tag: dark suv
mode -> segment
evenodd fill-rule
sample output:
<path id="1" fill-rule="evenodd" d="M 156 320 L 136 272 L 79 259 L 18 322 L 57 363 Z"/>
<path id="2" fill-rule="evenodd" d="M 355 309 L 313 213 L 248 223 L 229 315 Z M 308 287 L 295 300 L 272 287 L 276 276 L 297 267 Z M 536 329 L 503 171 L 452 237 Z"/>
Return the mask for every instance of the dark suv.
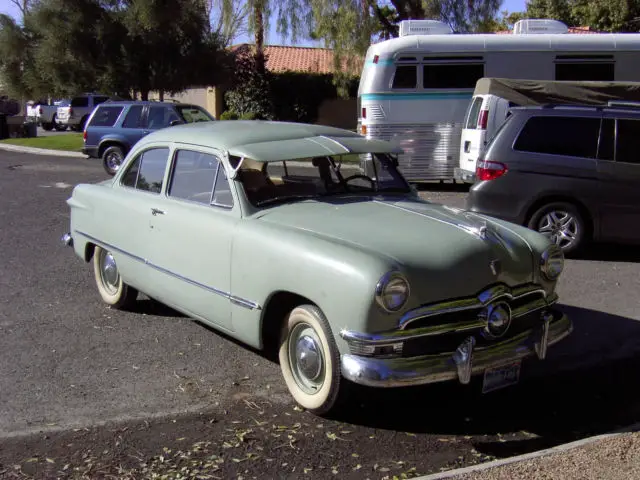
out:
<path id="1" fill-rule="evenodd" d="M 93 158 L 101 158 L 106 172 L 113 175 L 117 172 L 127 153 L 138 140 L 155 130 L 179 124 L 206 121 L 215 121 L 215 118 L 204 109 L 196 105 L 167 102 L 143 101 L 108 101 L 99 105 L 92 113 L 88 120 L 83 135 L 84 145 L 82 152 Z"/>
<path id="2" fill-rule="evenodd" d="M 467 201 L 467 208 L 472 211 L 497 217 L 527 226 L 548 236 L 567 253 L 574 251 L 588 240 L 634 243 L 640 242 L 640 105 L 621 102 L 612 102 L 607 106 L 600 107 L 582 106 L 550 106 L 513 108 L 509 117 L 492 139 L 478 160 L 476 168 L 476 181 L 471 188 Z"/>

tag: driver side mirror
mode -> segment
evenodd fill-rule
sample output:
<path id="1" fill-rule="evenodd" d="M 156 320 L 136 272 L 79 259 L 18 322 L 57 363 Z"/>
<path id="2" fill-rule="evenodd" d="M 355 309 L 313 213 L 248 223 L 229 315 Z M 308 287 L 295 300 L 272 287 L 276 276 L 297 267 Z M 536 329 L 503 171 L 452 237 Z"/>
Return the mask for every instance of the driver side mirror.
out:
<path id="1" fill-rule="evenodd" d="M 169 125 L 170 126 L 174 126 L 183 124 L 184 122 L 180 120 L 172 120 Z"/>

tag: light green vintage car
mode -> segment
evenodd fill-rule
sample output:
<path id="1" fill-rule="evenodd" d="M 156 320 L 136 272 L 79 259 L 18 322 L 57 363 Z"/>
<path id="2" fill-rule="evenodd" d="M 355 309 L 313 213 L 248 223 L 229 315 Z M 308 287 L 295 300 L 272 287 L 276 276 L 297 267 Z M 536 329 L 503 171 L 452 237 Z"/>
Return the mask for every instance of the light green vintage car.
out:
<path id="1" fill-rule="evenodd" d="M 532 355 L 544 360 L 548 347 L 567 336 L 573 328 L 569 318 L 551 306 L 559 300 L 554 288 L 563 269 L 563 253 L 542 235 L 521 226 L 421 200 L 397 169 L 397 147 L 388 142 L 369 139 L 345 130 L 316 125 L 254 121 L 225 121 L 172 127 L 148 135 L 134 146 L 116 176 L 99 184 L 77 184 L 68 202 L 71 212 L 70 231 L 62 240 L 87 262 L 92 261 L 98 290 L 103 300 L 114 308 L 125 308 L 137 299 L 138 291 L 252 346 L 278 353 L 282 374 L 292 396 L 303 407 L 319 415 L 328 414 L 345 396 L 347 381 L 374 387 L 394 387 L 452 380 L 465 384 L 481 373 L 484 392 L 518 382 L 521 360 Z"/>

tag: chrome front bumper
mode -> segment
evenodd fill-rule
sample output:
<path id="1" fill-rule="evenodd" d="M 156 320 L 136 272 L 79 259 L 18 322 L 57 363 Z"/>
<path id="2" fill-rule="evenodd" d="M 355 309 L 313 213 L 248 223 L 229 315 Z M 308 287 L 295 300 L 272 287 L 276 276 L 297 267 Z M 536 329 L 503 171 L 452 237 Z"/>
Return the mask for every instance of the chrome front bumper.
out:
<path id="1" fill-rule="evenodd" d="M 396 387 L 420 385 L 458 379 L 461 384 L 469 383 L 471 376 L 482 373 L 487 369 L 535 355 L 541 360 L 546 357 L 547 348 L 568 336 L 573 330 L 572 322 L 566 315 L 556 310 L 549 310 L 549 316 L 541 323 L 540 327 L 517 336 L 481 349 L 475 349 L 476 341 L 473 336 L 467 337 L 460 345 L 456 351 L 443 354 L 413 357 L 387 358 L 378 358 L 347 354 L 341 356 L 342 373 L 345 378 L 358 384 L 375 387 Z"/>

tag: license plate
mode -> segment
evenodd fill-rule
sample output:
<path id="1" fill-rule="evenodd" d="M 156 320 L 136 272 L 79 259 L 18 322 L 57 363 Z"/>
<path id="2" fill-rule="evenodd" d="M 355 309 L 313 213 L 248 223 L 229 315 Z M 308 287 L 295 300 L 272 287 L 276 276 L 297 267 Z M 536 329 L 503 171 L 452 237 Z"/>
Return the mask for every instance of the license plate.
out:
<path id="1" fill-rule="evenodd" d="M 485 393 L 512 385 L 518 383 L 520 374 L 521 361 L 517 361 L 511 363 L 485 370 L 483 381 L 482 393 Z"/>

